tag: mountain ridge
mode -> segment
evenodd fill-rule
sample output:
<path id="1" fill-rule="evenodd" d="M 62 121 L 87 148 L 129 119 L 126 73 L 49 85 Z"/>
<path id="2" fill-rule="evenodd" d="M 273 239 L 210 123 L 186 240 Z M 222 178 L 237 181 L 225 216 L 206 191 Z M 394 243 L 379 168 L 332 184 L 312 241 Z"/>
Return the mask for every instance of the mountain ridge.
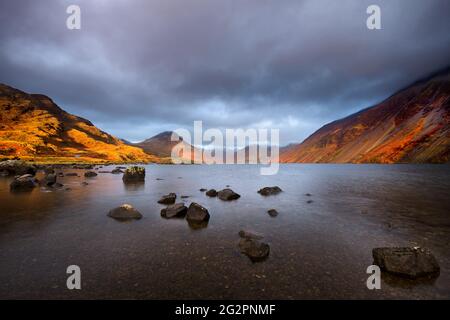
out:
<path id="1" fill-rule="evenodd" d="M 126 145 L 119 139 L 94 126 L 89 120 L 66 112 L 49 97 L 41 94 L 30 94 L 4 84 L 0 84 L 0 155 L 6 157 L 18 157 L 25 159 L 47 161 L 105 162 L 109 161 L 120 162 L 149 162 L 158 161 L 157 157 L 144 153 L 141 149 Z"/>
<path id="2" fill-rule="evenodd" d="M 379 103 L 338 120 L 328 123 L 312 134 L 301 143 L 283 152 L 280 157 L 280 162 L 325 163 L 446 163 L 450 160 L 450 68 L 446 68 L 431 75 L 414 82 L 409 86 L 399 90 Z"/>

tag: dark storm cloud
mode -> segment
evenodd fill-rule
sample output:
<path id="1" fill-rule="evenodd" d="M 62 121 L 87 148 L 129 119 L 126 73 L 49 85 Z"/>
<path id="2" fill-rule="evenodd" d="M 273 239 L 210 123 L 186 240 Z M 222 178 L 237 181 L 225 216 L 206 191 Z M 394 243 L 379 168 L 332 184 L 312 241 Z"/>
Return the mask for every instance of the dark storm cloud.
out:
<path id="1" fill-rule="evenodd" d="M 446 0 L 333 1 L 319 0 L 226 0 L 74 1 L 19 1 L 1 1 L 0 8 L 0 81 L 26 91 L 47 94 L 68 111 L 88 118 L 103 129 L 128 140 L 141 140 L 161 131 L 192 126 L 193 120 L 203 120 L 205 126 L 225 128 L 270 126 L 280 128 L 283 142 L 299 141 L 325 123 L 353 112 L 383 99 L 402 87 L 431 72 L 449 64 L 450 48 L 449 22 L 450 2 Z M 65 28 L 66 9 L 69 4 L 79 4 L 82 11 L 82 30 L 72 31 Z M 382 30 L 371 31 L 366 28 L 366 7 L 377 3 L 382 9 Z"/>

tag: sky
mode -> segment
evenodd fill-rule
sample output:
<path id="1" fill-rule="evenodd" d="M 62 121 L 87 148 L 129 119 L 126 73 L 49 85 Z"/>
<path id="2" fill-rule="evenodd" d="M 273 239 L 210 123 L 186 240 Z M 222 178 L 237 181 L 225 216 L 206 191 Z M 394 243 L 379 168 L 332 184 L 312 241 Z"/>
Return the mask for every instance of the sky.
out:
<path id="1" fill-rule="evenodd" d="M 47 0 L 1 0 L 0 5 L 0 82 L 27 92 L 46 94 L 66 111 L 86 118 L 102 129 L 118 137 L 137 142 L 162 132 L 179 128 L 192 129 L 194 120 L 201 120 L 205 128 L 269 128 L 280 129 L 281 144 L 300 142 L 323 125 L 381 101 L 400 89 L 430 73 L 450 65 L 450 0 L 200 0 L 95 0 L 77 1 Z M 66 27 L 67 7 L 73 3 L 81 7 L 81 30 L 70 30 Z M 368 5 L 377 4 L 381 10 L 381 30 L 369 30 L 366 25 Z"/>

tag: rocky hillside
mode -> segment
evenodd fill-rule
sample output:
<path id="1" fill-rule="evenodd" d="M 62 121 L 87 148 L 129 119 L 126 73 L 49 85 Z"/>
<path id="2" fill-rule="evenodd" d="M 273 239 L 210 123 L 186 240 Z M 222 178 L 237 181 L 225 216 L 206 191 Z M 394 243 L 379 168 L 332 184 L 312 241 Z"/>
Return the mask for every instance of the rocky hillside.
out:
<path id="1" fill-rule="evenodd" d="M 104 161 L 123 162 L 158 161 L 157 157 L 145 153 L 142 149 L 127 145 L 120 140 L 100 130 L 87 120 L 68 113 L 56 105 L 50 98 L 43 95 L 26 93 L 0 83 L 0 157 L 6 158 L 17 157 L 39 161 L 57 162 L 62 161 L 78 161 L 95 162 Z"/>
<path id="2" fill-rule="evenodd" d="M 324 163 L 328 162 L 333 163 L 446 163 L 450 161 L 450 69 L 446 69 L 432 76 L 417 82 L 395 94 L 379 104 L 356 113 L 345 118 L 328 124 L 317 131 L 300 144 L 291 146 L 282 152 L 280 158 L 280 162 Z"/>

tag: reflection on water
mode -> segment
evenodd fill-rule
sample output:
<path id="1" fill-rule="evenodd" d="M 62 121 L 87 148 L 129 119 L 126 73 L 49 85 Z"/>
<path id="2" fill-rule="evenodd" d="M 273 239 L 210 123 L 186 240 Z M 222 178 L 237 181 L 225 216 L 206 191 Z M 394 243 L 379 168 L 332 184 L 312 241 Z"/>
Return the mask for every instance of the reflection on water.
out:
<path id="1" fill-rule="evenodd" d="M 56 189 L 36 188 L 28 193 L 9 193 L 10 178 L 0 177 L 0 298 L 223 298 L 234 299 L 370 298 L 450 298 L 450 167 L 442 165 L 283 165 L 276 176 L 260 176 L 258 166 L 225 165 L 221 166 L 183 166 L 149 165 L 146 169 L 146 183 L 124 184 L 121 176 L 102 172 L 97 177 L 85 179 L 82 170 L 67 170 L 80 175 L 58 178 L 64 187 Z M 434 281 L 408 283 L 394 278 L 383 277 L 382 289 L 371 291 L 366 288 L 366 267 L 372 263 L 371 251 L 373 247 L 421 245 L 431 249 L 441 265 L 441 275 Z M 161 196 L 171 192 L 177 193 L 177 202 L 196 202 L 207 208 L 211 216 L 208 224 L 192 226 L 184 219 L 162 219 L 159 212 L 164 206 L 156 203 Z M 246 230 L 261 234 L 270 246 L 270 257 L 262 263 L 253 263 L 238 251 L 239 230 Z M 125 224 L 106 217 L 109 210 L 127 202 L 143 213 L 143 219 Z M 66 267 L 72 264 L 80 265 L 82 272 L 82 291 L 66 290 Z M 220 190 L 228 186 L 241 195 L 239 200 L 227 202 L 207 197 L 201 188 Z M 263 187 L 279 185 L 283 192 L 275 196 L 264 197 L 255 192 Z M 268 209 L 276 209 L 279 214 L 274 218 L 267 214 Z"/>

